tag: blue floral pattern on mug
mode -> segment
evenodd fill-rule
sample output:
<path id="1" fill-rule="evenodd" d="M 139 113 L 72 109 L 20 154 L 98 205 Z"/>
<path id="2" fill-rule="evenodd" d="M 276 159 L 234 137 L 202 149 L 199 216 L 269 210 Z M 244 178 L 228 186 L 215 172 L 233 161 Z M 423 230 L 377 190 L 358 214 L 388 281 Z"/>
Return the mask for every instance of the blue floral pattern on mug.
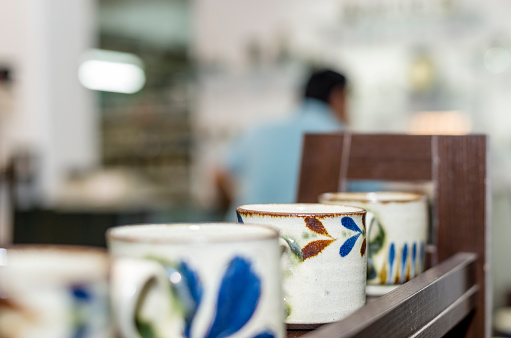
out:
<path id="1" fill-rule="evenodd" d="M 270 331 L 265 331 L 267 332 L 264 332 L 253 337 L 254 338 L 275 338 L 275 337 L 274 333 Z"/>
<path id="2" fill-rule="evenodd" d="M 72 313 L 73 329 L 72 338 L 81 338 L 86 337 L 87 325 L 87 321 L 88 315 L 87 311 L 90 306 L 92 296 L 86 286 L 80 285 L 74 285 L 70 287 L 69 291 L 72 297 Z"/>
<path id="3" fill-rule="evenodd" d="M 241 216 L 238 212 L 236 212 L 237 218 L 237 223 L 244 224 L 243 220 Z"/>
<path id="4" fill-rule="evenodd" d="M 410 244 L 404 243 L 400 249 L 397 248 L 395 243 L 390 243 L 387 262 L 382 267 L 379 273 L 381 284 L 394 284 L 403 283 L 418 275 L 423 270 L 424 248 L 424 243 L 422 242 L 418 243 L 414 242 Z"/>
<path id="5" fill-rule="evenodd" d="M 244 326 L 249 320 L 255 311 L 261 294 L 261 281 L 252 269 L 250 262 L 240 257 L 235 257 L 231 261 L 223 277 L 218 296 L 215 318 L 210 328 L 206 338 L 226 337 L 236 332 Z"/>
<path id="6" fill-rule="evenodd" d="M 344 242 L 340 249 L 339 254 L 343 257 L 347 256 L 352 250 L 358 238 L 362 235 L 362 231 L 350 217 L 343 217 L 341 220 L 341 224 L 346 228 L 355 232 L 357 233 L 351 237 Z M 363 247 L 365 247 L 365 245 L 366 241 L 364 237 Z"/>
<path id="7" fill-rule="evenodd" d="M 305 217 L 304 219 L 306 227 L 311 231 L 316 234 L 327 237 L 326 239 L 315 240 L 308 243 L 301 249 L 294 240 L 285 236 L 281 236 L 287 243 L 292 253 L 301 261 L 317 256 L 320 253 L 327 247 L 338 239 L 332 237 L 319 219 L 312 217 Z M 346 216 L 341 219 L 341 225 L 347 229 L 356 233 L 344 242 L 340 248 L 339 253 L 340 257 L 345 257 L 351 252 L 360 236 L 363 235 L 363 241 L 361 245 L 360 252 L 361 256 L 364 256 L 366 251 L 366 245 L 365 230 L 360 229 L 351 217 Z M 237 216 L 237 222 L 243 224 L 244 222 L 239 212 L 236 212 Z"/>
<path id="8" fill-rule="evenodd" d="M 245 326 L 251 319 L 258 305 L 261 294 L 261 280 L 254 270 L 250 261 L 244 258 L 236 256 L 229 263 L 223 275 L 218 292 L 216 306 L 211 323 L 204 338 L 218 338 L 227 337 L 235 333 Z M 191 331 L 195 317 L 201 303 L 203 292 L 203 285 L 197 272 L 184 261 L 176 265 L 165 265 L 168 274 L 179 273 L 182 278 L 175 278 L 180 282 L 176 283 L 169 282 L 173 292 L 184 311 L 183 319 L 185 324 L 183 336 L 187 338 L 191 338 Z M 270 338 L 275 336 L 272 331 L 267 330 L 258 334 L 253 338 Z"/>

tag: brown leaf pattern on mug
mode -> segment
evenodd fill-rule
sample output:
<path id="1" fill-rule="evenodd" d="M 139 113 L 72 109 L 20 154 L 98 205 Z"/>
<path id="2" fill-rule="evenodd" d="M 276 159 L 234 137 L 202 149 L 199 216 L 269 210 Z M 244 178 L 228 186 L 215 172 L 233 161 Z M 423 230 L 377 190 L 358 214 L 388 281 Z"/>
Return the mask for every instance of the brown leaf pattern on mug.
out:
<path id="1" fill-rule="evenodd" d="M 307 228 L 317 234 L 327 236 L 331 238 L 332 238 L 329 234 L 324 226 L 321 221 L 313 217 L 307 217 L 306 216 L 305 221 Z"/>
<path id="2" fill-rule="evenodd" d="M 9 312 L 16 313 L 26 320 L 31 321 L 35 321 L 36 319 L 36 315 L 32 312 L 24 307 L 13 301 L 7 298 L 0 297 L 0 312 Z"/>
<path id="3" fill-rule="evenodd" d="M 365 237 L 361 245 L 360 251 L 361 257 L 363 257 L 366 251 L 366 240 Z"/>
<path id="4" fill-rule="evenodd" d="M 302 256 L 304 261 L 309 258 L 318 255 L 319 253 L 333 242 L 336 241 L 333 239 L 331 240 L 318 240 L 310 242 L 301 250 L 302 252 Z"/>
<path id="5" fill-rule="evenodd" d="M 6 298 L 1 298 L 0 296 L 0 309 L 7 309 L 13 311 L 22 312 L 24 309 L 16 303 L 15 303 L 10 300 Z"/>

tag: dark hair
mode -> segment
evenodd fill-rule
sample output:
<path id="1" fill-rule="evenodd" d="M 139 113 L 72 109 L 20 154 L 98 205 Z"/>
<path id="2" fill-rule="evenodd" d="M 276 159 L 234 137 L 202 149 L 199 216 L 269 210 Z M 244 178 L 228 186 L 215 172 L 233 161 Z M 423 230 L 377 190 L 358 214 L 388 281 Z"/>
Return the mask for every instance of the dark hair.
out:
<path id="1" fill-rule="evenodd" d="M 323 101 L 328 103 L 330 95 L 333 89 L 339 87 L 343 89 L 346 85 L 347 81 L 345 76 L 339 73 L 329 69 L 322 69 L 324 70 L 317 71 L 311 74 L 305 86 L 304 93 L 304 98 L 311 98 Z"/>
<path id="2" fill-rule="evenodd" d="M 0 65 L 0 82 L 4 82 L 7 83 L 11 81 L 10 70 L 7 68 L 1 67 Z"/>

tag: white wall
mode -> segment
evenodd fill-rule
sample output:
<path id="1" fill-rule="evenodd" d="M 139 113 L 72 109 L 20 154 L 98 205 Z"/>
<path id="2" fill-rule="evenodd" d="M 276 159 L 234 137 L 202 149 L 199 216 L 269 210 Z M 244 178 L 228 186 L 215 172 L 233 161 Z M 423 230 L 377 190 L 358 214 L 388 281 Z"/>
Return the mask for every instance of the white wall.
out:
<path id="1" fill-rule="evenodd" d="M 96 165 L 98 158 L 98 120 L 92 93 L 80 86 L 76 74 L 82 52 L 94 45 L 95 39 L 94 24 L 95 0 L 18 0 L 3 2 L 0 14 L 0 63 L 12 65 L 14 77 L 15 108 L 9 123 L 13 132 L 10 136 L 11 148 L 28 147 L 34 150 L 38 158 L 38 175 L 44 203 L 51 204 L 68 169 L 88 167 Z"/>

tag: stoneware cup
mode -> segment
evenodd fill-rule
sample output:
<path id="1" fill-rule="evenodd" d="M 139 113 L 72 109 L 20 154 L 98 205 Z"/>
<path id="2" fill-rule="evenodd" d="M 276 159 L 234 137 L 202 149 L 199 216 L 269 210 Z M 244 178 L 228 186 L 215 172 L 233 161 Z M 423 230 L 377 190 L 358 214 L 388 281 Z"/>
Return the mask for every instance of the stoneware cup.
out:
<path id="1" fill-rule="evenodd" d="M 108 274 L 108 256 L 105 250 L 80 247 L 60 246 L 20 245 L 0 249 L 0 337 L 11 338 L 67 338 L 71 337 L 98 338 L 114 337 L 113 326 L 109 317 Z"/>
<path id="2" fill-rule="evenodd" d="M 319 202 L 327 203 L 358 206 L 368 210 L 368 222 L 367 220 L 369 238 L 368 253 L 368 278 L 367 293 L 373 295 L 381 295 L 391 290 L 422 272 L 424 268 L 424 249 L 427 242 L 428 226 L 428 220 L 427 199 L 424 195 L 406 192 L 336 192 L 319 195 Z"/>
<path id="3" fill-rule="evenodd" d="M 365 304 L 366 298 L 365 288 L 366 284 L 366 235 L 364 222 L 366 211 L 358 207 L 320 204 L 254 204 L 237 206 L 237 223 L 253 223 L 270 225 L 279 230 L 284 250 L 282 257 L 284 298 L 287 311 L 286 322 L 289 328 L 307 328 L 314 325 L 336 321 L 348 315 Z"/>
<path id="4" fill-rule="evenodd" d="M 113 257 L 112 286 L 113 305 L 116 322 L 123 337 L 150 337 L 283 337 L 285 332 L 279 259 L 281 254 L 278 232 L 270 227 L 255 225 L 246 227 L 227 223 L 163 224 L 122 226 L 109 229 L 107 233 L 108 247 Z"/>

